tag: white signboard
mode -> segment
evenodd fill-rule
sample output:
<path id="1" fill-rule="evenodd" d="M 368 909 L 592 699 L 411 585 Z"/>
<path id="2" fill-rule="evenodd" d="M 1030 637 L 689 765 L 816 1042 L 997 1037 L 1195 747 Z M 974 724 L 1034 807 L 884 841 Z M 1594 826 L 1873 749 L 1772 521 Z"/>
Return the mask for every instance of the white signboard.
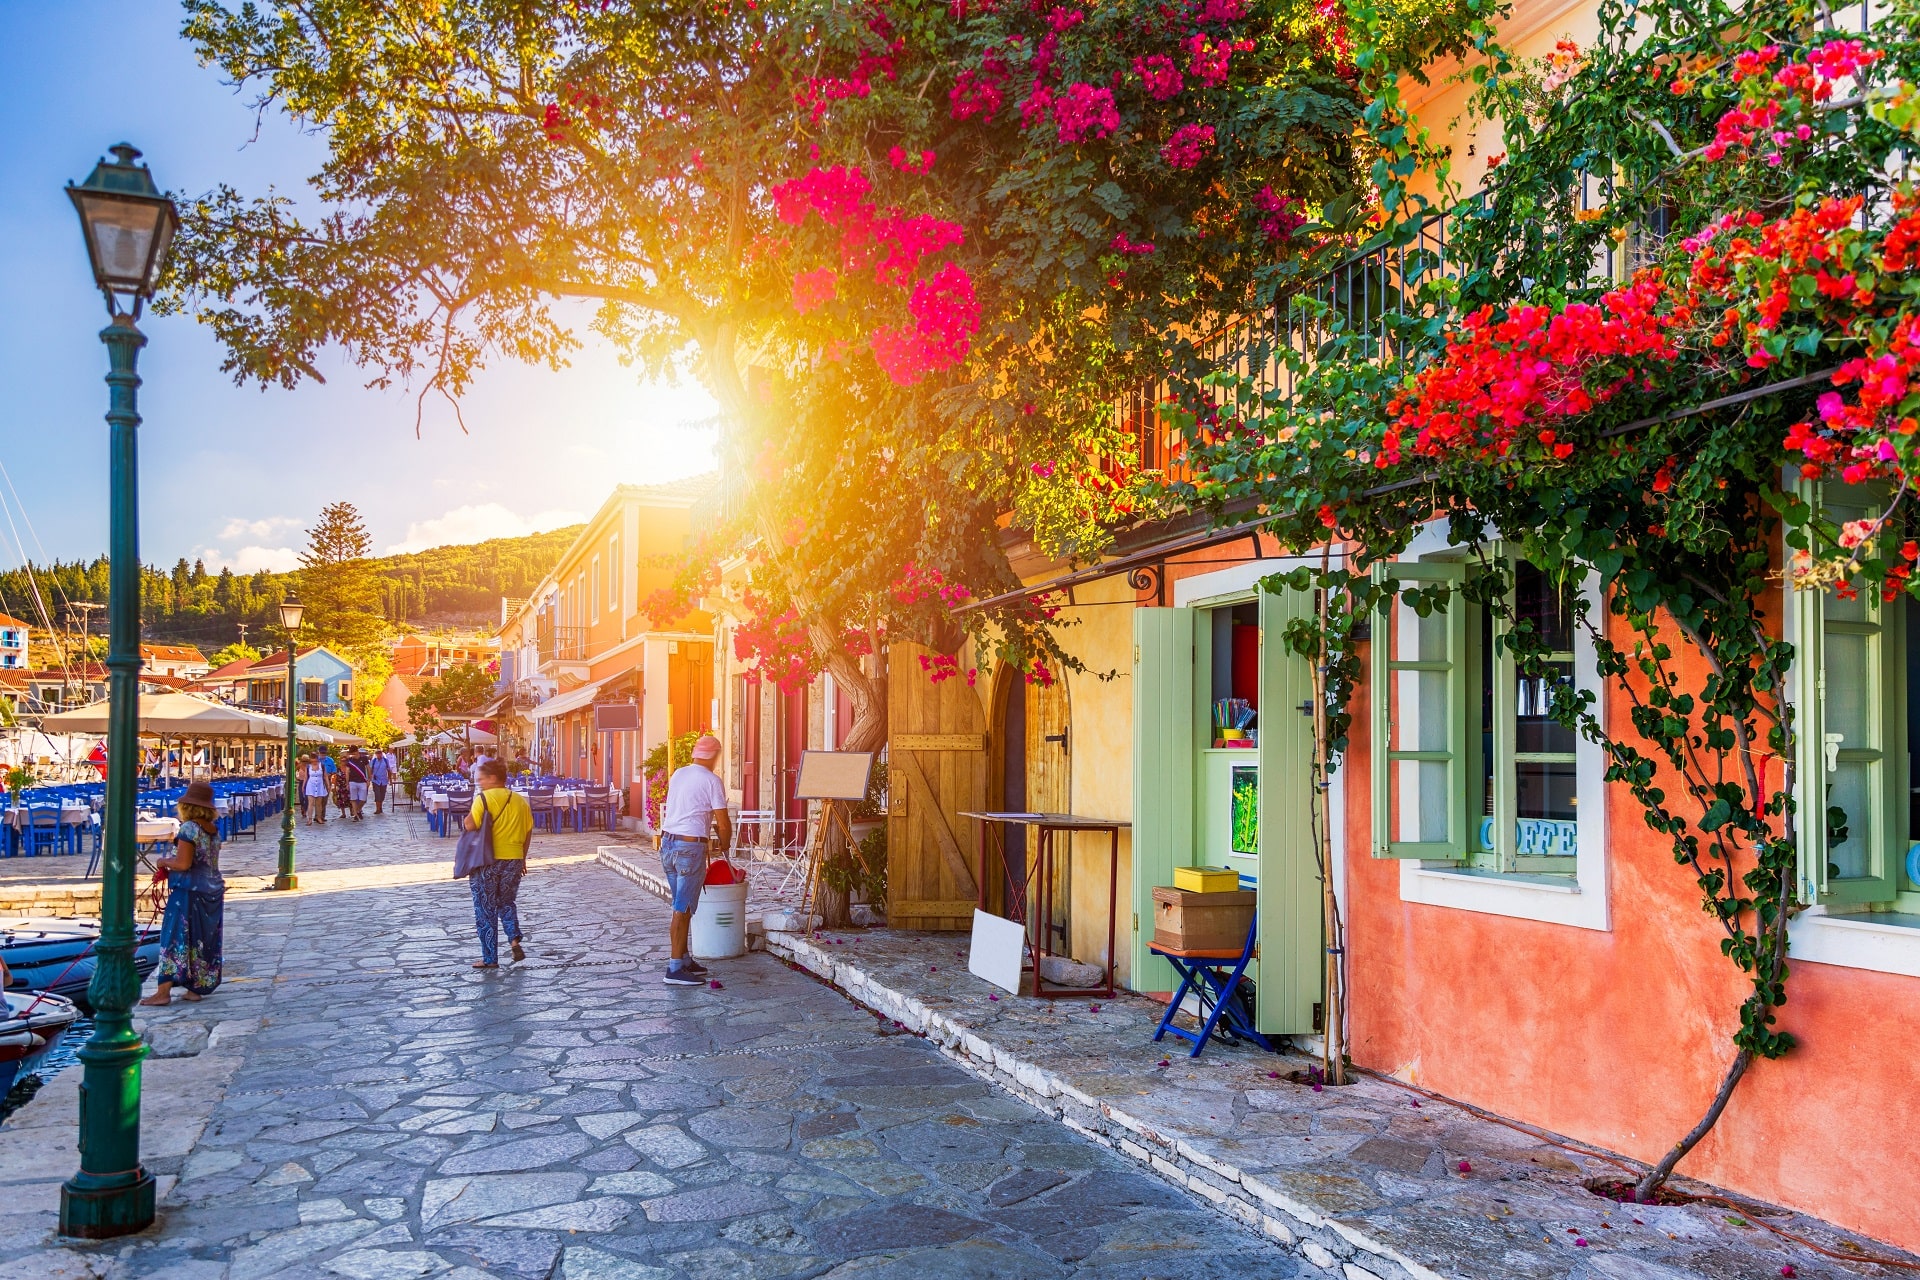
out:
<path id="1" fill-rule="evenodd" d="M 972 974 L 1015 995 L 1019 995 L 1023 959 L 1026 947 L 1026 932 L 1021 924 L 975 909 L 968 969 Z"/>

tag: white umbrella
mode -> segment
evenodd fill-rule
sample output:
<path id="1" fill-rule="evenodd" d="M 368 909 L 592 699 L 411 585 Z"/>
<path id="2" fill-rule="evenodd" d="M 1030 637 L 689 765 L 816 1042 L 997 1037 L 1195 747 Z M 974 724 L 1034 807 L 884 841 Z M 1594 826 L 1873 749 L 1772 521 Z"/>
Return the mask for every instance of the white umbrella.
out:
<path id="1" fill-rule="evenodd" d="M 181 693 L 139 694 L 136 722 L 138 734 L 176 738 L 208 738 L 260 736 L 254 717 L 244 710 Z M 110 698 L 67 711 L 45 716 L 42 720 L 42 732 L 106 734 L 111 702 Z"/>

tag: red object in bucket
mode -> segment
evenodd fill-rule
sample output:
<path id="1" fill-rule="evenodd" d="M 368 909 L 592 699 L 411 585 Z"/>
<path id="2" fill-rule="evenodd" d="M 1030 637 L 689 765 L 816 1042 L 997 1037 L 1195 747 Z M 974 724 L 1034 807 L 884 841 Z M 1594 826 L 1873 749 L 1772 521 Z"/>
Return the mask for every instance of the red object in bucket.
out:
<path id="1" fill-rule="evenodd" d="M 739 882 L 740 877 L 729 861 L 721 859 L 709 863 L 704 881 L 705 885 L 730 885 Z"/>

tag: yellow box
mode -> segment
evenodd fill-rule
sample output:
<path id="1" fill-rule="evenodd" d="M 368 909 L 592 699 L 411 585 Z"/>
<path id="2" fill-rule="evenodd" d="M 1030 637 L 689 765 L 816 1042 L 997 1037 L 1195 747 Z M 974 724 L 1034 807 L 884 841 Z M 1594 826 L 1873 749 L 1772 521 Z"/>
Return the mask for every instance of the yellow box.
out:
<path id="1" fill-rule="evenodd" d="M 1210 893 L 1236 891 L 1240 888 L 1238 873 L 1231 868 L 1217 867 L 1175 867 L 1174 872 L 1174 887 L 1192 892 Z"/>

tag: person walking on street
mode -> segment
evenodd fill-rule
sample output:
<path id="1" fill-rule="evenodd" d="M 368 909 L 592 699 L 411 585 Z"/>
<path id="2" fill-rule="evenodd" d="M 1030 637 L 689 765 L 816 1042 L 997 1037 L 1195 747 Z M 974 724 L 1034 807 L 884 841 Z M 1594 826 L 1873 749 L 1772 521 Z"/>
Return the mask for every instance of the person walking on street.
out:
<path id="1" fill-rule="evenodd" d="M 323 825 L 326 821 L 326 809 L 328 794 L 327 775 L 319 760 L 309 756 L 307 762 L 302 793 L 306 800 L 309 823 Z"/>
<path id="2" fill-rule="evenodd" d="M 169 1005 L 174 985 L 185 986 L 184 999 L 196 1002 L 220 986 L 223 944 L 224 881 L 220 873 L 215 800 L 210 782 L 196 781 L 188 787 L 177 808 L 181 821 L 173 853 L 155 860 L 156 868 L 165 870 L 169 894 L 162 921 L 156 993 L 138 1003 L 153 1007 Z"/>
<path id="3" fill-rule="evenodd" d="M 732 832 L 725 789 L 717 773 L 721 744 L 712 734 L 701 735 L 692 749 L 692 762 L 671 774 L 661 820 L 658 848 L 671 895 L 670 958 L 665 978 L 667 985 L 696 986 L 707 980 L 707 970 L 689 956 L 690 921 L 704 883 L 710 848 L 710 832 L 716 831 L 722 850 L 730 848 Z"/>
<path id="4" fill-rule="evenodd" d="M 356 747 L 349 754 L 342 771 L 346 779 L 352 819 L 357 822 L 364 819 L 364 808 L 368 795 L 370 779 L 367 760 L 363 750 Z"/>
<path id="5" fill-rule="evenodd" d="M 382 751 L 374 753 L 368 766 L 368 774 L 378 817 L 384 812 L 384 804 L 389 786 L 394 776 L 390 753 Z"/>
<path id="6" fill-rule="evenodd" d="M 517 914 L 517 893 L 523 875 L 534 821 L 527 798 L 506 788 L 506 768 L 498 761 L 487 761 L 479 771 L 480 786 L 463 826 L 470 831 L 480 830 L 483 815 L 491 815 L 494 860 L 474 871 L 469 879 L 482 958 L 472 966 L 477 969 L 496 969 L 498 932 L 503 927 L 515 962 L 524 961 L 523 935 Z"/>

